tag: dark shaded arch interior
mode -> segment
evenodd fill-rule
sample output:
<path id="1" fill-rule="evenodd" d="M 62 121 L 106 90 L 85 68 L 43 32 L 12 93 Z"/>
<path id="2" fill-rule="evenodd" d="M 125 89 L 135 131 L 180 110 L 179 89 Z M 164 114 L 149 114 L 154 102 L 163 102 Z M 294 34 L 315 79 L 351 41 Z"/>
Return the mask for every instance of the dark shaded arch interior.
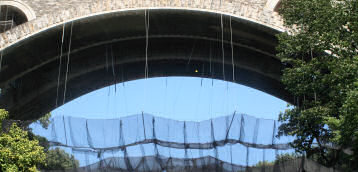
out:
<path id="1" fill-rule="evenodd" d="M 2 5 L 4 6 L 0 6 L 0 33 L 3 32 L 4 32 L 16 26 L 24 23 L 28 21 L 28 20 L 25 14 L 19 9 L 13 6 L 7 5 Z"/>
<path id="2" fill-rule="evenodd" d="M 57 26 L 44 31 L 9 47 L 3 51 L 3 65 L 0 74 L 0 85 L 2 92 L 0 99 L 0 107 L 9 110 L 13 119 L 35 119 L 57 107 L 56 100 L 58 106 L 87 93 L 115 83 L 144 78 L 145 54 L 145 29 L 144 10 L 134 10 L 132 11 L 104 14 L 81 19 L 65 24 L 64 44 L 61 44 L 63 25 Z M 280 80 L 281 72 L 285 66 L 275 56 L 275 48 L 277 41 L 275 35 L 279 32 L 267 27 L 241 19 L 232 17 L 233 52 L 234 62 L 232 64 L 230 21 L 230 16 L 223 16 L 223 31 L 221 27 L 220 14 L 199 11 L 164 9 L 150 10 L 150 21 L 148 55 L 149 77 L 166 76 L 192 76 L 216 78 L 238 83 L 260 90 L 291 103 L 293 99 L 285 90 Z M 65 101 L 63 101 L 67 59 L 69 59 L 69 67 L 66 97 Z M 57 94 L 57 83 L 60 59 L 62 60 L 59 90 Z M 71 52 L 69 57 L 68 55 L 70 41 L 71 39 Z M 60 58 L 61 47 L 64 55 Z M 235 76 L 232 76 L 234 63 Z M 71 26 L 72 25 L 72 37 L 70 40 Z M 222 45 L 224 49 L 224 58 L 222 52 Z M 222 44 L 222 31 L 224 36 Z M 200 69 L 199 73 L 194 71 Z"/>

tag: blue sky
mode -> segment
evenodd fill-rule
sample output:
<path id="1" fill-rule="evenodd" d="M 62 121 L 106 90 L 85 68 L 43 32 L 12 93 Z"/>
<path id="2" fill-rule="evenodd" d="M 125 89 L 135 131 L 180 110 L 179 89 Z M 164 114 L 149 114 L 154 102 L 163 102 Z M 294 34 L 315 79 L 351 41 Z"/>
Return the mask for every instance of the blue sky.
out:
<path id="1" fill-rule="evenodd" d="M 61 115 L 91 118 L 116 118 L 130 115 L 139 114 L 143 112 L 158 116 L 179 120 L 199 121 L 215 117 L 228 115 L 234 112 L 243 113 L 261 118 L 272 119 L 277 119 L 279 112 L 286 110 L 287 103 L 277 98 L 257 90 L 242 85 L 224 81 L 203 78 L 185 77 L 162 77 L 158 78 L 154 78 L 137 80 L 110 86 L 90 93 L 74 100 L 58 108 L 52 112 L 53 116 Z"/>

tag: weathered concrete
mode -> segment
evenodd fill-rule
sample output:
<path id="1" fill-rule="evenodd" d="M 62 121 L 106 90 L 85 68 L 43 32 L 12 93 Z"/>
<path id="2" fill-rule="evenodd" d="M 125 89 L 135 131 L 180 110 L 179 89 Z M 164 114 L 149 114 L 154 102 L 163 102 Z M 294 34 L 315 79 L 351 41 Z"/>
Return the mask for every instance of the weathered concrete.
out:
<path id="1" fill-rule="evenodd" d="M 73 30 L 66 98 L 66 102 L 92 91 L 114 83 L 137 79 L 144 77 L 145 48 L 145 35 L 144 14 L 147 9 L 150 15 L 149 49 L 148 54 L 150 77 L 161 76 L 196 76 L 217 78 L 239 83 L 255 88 L 290 102 L 292 101 L 290 95 L 285 92 L 280 81 L 281 71 L 284 67 L 275 56 L 275 46 L 277 41 L 274 35 L 283 30 L 282 22 L 275 12 L 268 13 L 264 8 L 266 1 L 260 0 L 253 6 L 240 1 L 222 1 L 220 6 L 220 1 L 197 0 L 193 1 L 163 0 L 159 1 L 127 1 L 103 0 L 92 4 L 80 5 L 76 8 L 49 14 L 36 8 L 36 15 L 41 14 L 42 16 L 0 35 L 0 46 L 2 50 L 3 64 L 0 73 L 0 85 L 2 92 L 0 99 L 0 108 L 5 108 L 9 110 L 13 118 L 22 119 L 28 119 L 35 118 L 55 108 L 57 95 L 59 105 L 63 102 L 64 73 L 67 62 L 71 27 L 73 23 Z M 64 40 L 59 94 L 57 94 L 57 81 L 63 23 L 66 23 Z M 232 21 L 235 79 L 232 75 L 230 20 Z M 224 67 L 225 74 L 223 74 L 223 65 L 220 15 L 223 14 L 224 30 Z M 111 60 L 113 54 L 114 75 L 108 67 L 112 67 Z M 196 68 L 201 72 L 195 73 Z"/>
<path id="2" fill-rule="evenodd" d="M 100 15 L 108 13 L 123 12 L 138 9 L 183 9 L 197 11 L 202 11 L 220 13 L 247 20 L 278 30 L 284 30 L 282 20 L 278 14 L 265 7 L 266 0 L 183 0 L 112 0 L 89 0 L 85 1 L 75 0 L 62 0 L 58 1 L 50 0 L 23 0 L 36 10 L 35 13 L 39 16 L 35 19 L 0 35 L 0 50 L 40 32 L 72 20 L 77 20 L 91 16 Z M 87 2 L 92 1 L 92 3 Z"/>
<path id="3" fill-rule="evenodd" d="M 100 2 L 108 3 L 108 2 L 101 0 L 20 0 L 10 0 L 15 1 L 22 2 L 29 5 L 35 12 L 36 10 L 36 15 L 39 17 L 50 14 L 57 13 L 63 10 L 73 8 L 77 8 L 81 6 L 86 10 L 90 10 L 90 6 L 92 6 L 88 4 L 93 4 L 97 2 L 102 3 Z M 169 1 L 158 1 L 155 3 L 155 7 L 164 6 L 175 6 L 179 5 L 183 7 L 195 7 L 189 4 L 198 4 L 196 7 L 202 8 L 204 5 L 202 4 L 211 4 L 212 0 L 203 0 L 197 1 L 187 0 L 177 1 L 173 0 Z M 251 7 L 260 8 L 264 7 L 267 2 L 273 0 L 231 0 L 227 2 L 235 3 L 239 3 L 238 2 L 250 5 Z M 127 0 L 127 4 L 130 4 L 131 7 L 141 7 L 141 3 L 145 3 L 149 4 L 151 1 L 139 0 Z M 109 2 L 109 4 L 117 3 L 113 0 Z"/>
<path id="4" fill-rule="evenodd" d="M 265 8 L 272 11 L 276 11 L 278 7 L 280 4 L 281 0 L 267 0 L 267 2 L 265 6 Z"/>
<path id="5" fill-rule="evenodd" d="M 0 2 L 0 6 L 9 6 L 18 8 L 19 10 L 25 14 L 28 21 L 33 20 L 36 18 L 36 14 L 35 13 L 31 7 L 25 3 L 19 0 L 3 0 L 1 1 Z"/>

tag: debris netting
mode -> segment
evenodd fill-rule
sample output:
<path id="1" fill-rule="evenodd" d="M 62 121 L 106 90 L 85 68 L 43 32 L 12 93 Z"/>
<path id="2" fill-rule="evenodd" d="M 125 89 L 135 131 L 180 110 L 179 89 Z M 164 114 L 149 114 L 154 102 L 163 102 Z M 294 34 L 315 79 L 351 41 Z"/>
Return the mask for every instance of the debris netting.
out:
<path id="1" fill-rule="evenodd" d="M 314 171 L 320 171 L 321 166 L 304 158 L 297 157 L 292 160 L 284 162 L 277 159 L 281 155 L 286 155 L 295 152 L 288 144 L 295 138 L 288 136 L 276 137 L 280 123 L 274 120 L 261 119 L 246 115 L 238 114 L 216 118 L 200 122 L 179 121 L 156 117 L 146 114 L 141 114 L 117 119 L 91 119 L 57 116 L 52 118 L 48 129 L 44 129 L 38 125 L 31 125 L 33 132 L 47 138 L 52 148 L 58 147 L 72 153 L 80 163 L 80 168 L 75 171 L 107 170 L 122 171 L 249 171 L 299 171 L 303 169 L 314 168 Z"/>

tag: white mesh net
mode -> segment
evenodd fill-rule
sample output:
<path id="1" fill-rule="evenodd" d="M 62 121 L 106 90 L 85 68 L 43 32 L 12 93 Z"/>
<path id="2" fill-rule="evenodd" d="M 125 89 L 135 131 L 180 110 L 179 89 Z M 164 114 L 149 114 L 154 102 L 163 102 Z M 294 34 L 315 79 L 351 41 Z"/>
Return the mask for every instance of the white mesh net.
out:
<path id="1" fill-rule="evenodd" d="M 286 159 L 284 157 L 293 153 L 294 151 L 289 144 L 295 138 L 290 136 L 276 137 L 281 122 L 273 120 L 255 118 L 244 114 L 235 114 L 199 122 L 179 121 L 156 117 L 146 114 L 142 114 L 116 119 L 90 119 L 58 116 L 53 118 L 47 130 L 36 124 L 32 124 L 31 127 L 33 132 L 47 138 L 52 148 L 58 147 L 74 155 L 81 167 L 67 171 L 236 171 L 261 171 L 270 172 L 293 171 L 333 171 L 301 156 L 296 156 Z"/>

